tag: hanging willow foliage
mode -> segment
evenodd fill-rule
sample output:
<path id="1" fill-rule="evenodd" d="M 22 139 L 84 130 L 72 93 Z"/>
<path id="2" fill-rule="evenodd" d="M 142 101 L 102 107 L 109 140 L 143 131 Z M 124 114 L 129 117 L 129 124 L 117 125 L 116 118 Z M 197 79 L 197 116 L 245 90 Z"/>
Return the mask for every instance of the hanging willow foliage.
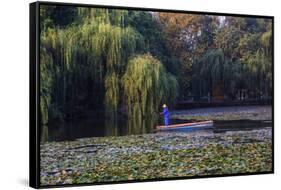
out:
<path id="1" fill-rule="evenodd" d="M 223 72 L 228 70 L 227 69 L 223 67 L 228 66 L 225 64 L 224 56 L 222 50 L 218 49 L 220 50 L 212 50 L 208 52 L 200 59 L 193 65 L 193 79 L 192 83 L 193 87 L 193 92 L 199 96 L 199 97 L 204 96 L 205 96 L 212 91 L 212 87 L 219 82 L 222 82 L 224 79 L 224 75 L 228 74 Z"/>
<path id="2" fill-rule="evenodd" d="M 88 19 L 83 27 L 86 35 L 86 43 L 88 42 L 93 53 L 94 54 L 95 64 L 99 70 L 99 77 L 100 81 L 104 81 L 105 91 L 105 101 L 106 110 L 109 115 L 116 115 L 118 105 L 120 102 L 120 82 L 119 84 L 120 77 L 124 72 L 126 65 L 128 61 L 128 57 L 134 53 L 136 49 L 143 45 L 140 43 L 143 41 L 141 35 L 139 34 L 133 29 L 129 27 L 124 27 L 124 15 L 128 12 L 126 11 L 113 10 L 103 9 L 97 10 L 93 9 L 81 8 L 78 13 L 85 17 L 86 13 Z M 93 31 L 90 38 L 88 31 Z"/>
<path id="3" fill-rule="evenodd" d="M 128 15 L 128 11 L 126 10 L 120 10 L 101 8 L 97 9 L 80 7 L 78 9 L 78 14 L 81 20 L 82 20 L 85 22 L 91 22 L 94 18 L 96 22 L 101 23 L 109 23 L 112 25 L 124 27 L 124 20 L 127 15 Z"/>
<path id="4" fill-rule="evenodd" d="M 51 57 L 45 52 L 47 51 L 41 51 L 40 57 L 41 61 L 40 72 L 41 73 L 40 80 L 40 104 L 41 122 L 44 126 L 45 125 L 48 123 L 49 115 L 49 109 L 51 102 L 51 96 L 53 81 L 51 70 L 53 70 L 51 68 L 53 63 Z"/>
<path id="5" fill-rule="evenodd" d="M 206 96 L 210 93 L 215 85 L 220 85 L 225 95 L 231 98 L 235 98 L 236 93 L 243 89 L 247 89 L 251 96 L 257 97 L 261 95 L 271 95 L 266 93 L 270 92 L 271 86 L 268 86 L 270 79 L 271 72 L 270 62 L 267 58 L 263 49 L 259 49 L 251 55 L 247 56 L 247 60 L 242 59 L 243 63 L 238 60 L 234 61 L 227 60 L 221 50 L 212 50 L 204 55 L 200 60 L 193 65 L 193 79 L 192 83 L 193 89 L 193 93 L 199 97 Z"/>
<path id="6" fill-rule="evenodd" d="M 255 98 L 259 98 L 268 97 L 272 96 L 272 27 L 270 22 L 267 27 L 266 31 L 261 33 L 251 34 L 251 39 L 250 37 L 246 38 L 246 45 L 250 44 L 253 47 L 245 49 L 243 53 L 241 60 L 247 67 L 249 71 L 249 79 L 248 83 L 252 83 L 249 85 L 249 90 L 255 94 Z"/>
<path id="7" fill-rule="evenodd" d="M 231 95 L 235 94 L 235 90 L 238 88 L 245 88 L 246 84 L 245 85 L 245 80 L 247 76 L 247 66 L 242 64 L 238 61 L 232 62 L 226 59 L 221 49 L 213 50 L 208 52 L 197 62 L 193 66 L 193 79 L 192 83 L 193 87 L 193 93 L 200 97 L 204 96 L 211 95 L 212 89 L 215 85 L 220 85 L 226 95 L 231 93 Z"/>
<path id="8" fill-rule="evenodd" d="M 124 94 L 126 98 L 126 103 L 129 115 L 130 116 L 137 118 L 141 120 L 142 117 L 148 117 L 155 116 L 160 104 L 166 101 L 172 102 L 176 98 L 178 90 L 178 86 L 177 81 L 172 75 L 167 73 L 164 68 L 162 64 L 156 59 L 149 54 L 137 56 L 129 60 L 128 66 L 124 76 L 123 75 L 122 82 L 124 90 Z"/>
<path id="9" fill-rule="evenodd" d="M 106 111 L 110 114 L 116 114 L 117 108 L 120 101 L 119 97 L 120 85 L 119 81 L 121 76 L 124 72 L 126 65 L 128 61 L 128 57 L 136 52 L 137 45 L 141 40 L 141 36 L 137 33 L 131 28 L 124 28 L 113 26 L 103 23 L 99 25 L 97 33 L 93 36 L 92 41 L 93 49 L 95 53 L 96 57 L 96 62 L 98 62 L 100 69 L 104 64 L 106 65 L 105 86 L 105 104 L 107 108 Z"/>
<path id="10" fill-rule="evenodd" d="M 120 102 L 120 79 L 125 71 L 129 56 L 133 55 L 139 49 L 143 46 L 142 36 L 130 27 L 123 27 L 124 17 L 125 11 L 110 11 L 107 9 L 94 9 L 82 8 L 77 12 L 84 18 L 82 24 L 70 26 L 64 29 L 52 29 L 44 30 L 41 35 L 41 49 L 43 53 L 41 58 L 42 74 L 43 78 L 50 78 L 53 82 L 47 87 L 50 91 L 48 95 L 42 97 L 42 113 L 44 122 L 48 123 L 48 112 L 52 109 L 56 110 L 55 113 L 63 113 L 64 115 L 59 117 L 72 117 L 75 111 L 81 109 L 81 102 L 83 102 L 84 107 L 88 105 L 100 105 L 101 101 L 105 103 L 104 109 L 111 115 L 116 115 L 118 105 Z M 45 66 L 50 63 L 54 66 L 45 69 Z M 90 102 L 84 103 L 88 100 Z"/>
<path id="11" fill-rule="evenodd" d="M 119 92 L 120 94 L 119 76 L 114 72 L 112 73 L 108 73 L 108 76 L 105 77 L 105 103 L 107 106 L 107 110 L 108 114 L 116 114 L 117 109 L 118 107 L 120 95 Z"/>
<path id="12" fill-rule="evenodd" d="M 212 82 L 214 83 L 223 79 L 224 64 L 225 62 L 224 55 L 221 49 L 217 50 L 212 50 L 207 53 L 201 58 L 200 63 L 201 64 L 200 73 L 201 76 L 212 77 Z"/>

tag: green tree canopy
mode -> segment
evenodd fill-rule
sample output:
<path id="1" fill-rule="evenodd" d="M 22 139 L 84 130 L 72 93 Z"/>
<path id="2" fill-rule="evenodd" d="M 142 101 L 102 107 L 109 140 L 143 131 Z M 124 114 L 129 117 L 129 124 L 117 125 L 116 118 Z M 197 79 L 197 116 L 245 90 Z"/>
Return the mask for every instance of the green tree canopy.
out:
<path id="1" fill-rule="evenodd" d="M 126 99 L 126 103 L 129 115 L 136 116 L 140 115 L 143 116 L 155 116 L 158 111 L 160 103 L 167 102 L 172 103 L 176 98 L 178 94 L 178 84 L 176 79 L 171 74 L 167 73 L 161 62 L 153 57 L 149 54 L 137 56 L 129 60 L 128 66 L 124 76 L 123 75 L 122 83 L 124 88 L 124 92 Z"/>

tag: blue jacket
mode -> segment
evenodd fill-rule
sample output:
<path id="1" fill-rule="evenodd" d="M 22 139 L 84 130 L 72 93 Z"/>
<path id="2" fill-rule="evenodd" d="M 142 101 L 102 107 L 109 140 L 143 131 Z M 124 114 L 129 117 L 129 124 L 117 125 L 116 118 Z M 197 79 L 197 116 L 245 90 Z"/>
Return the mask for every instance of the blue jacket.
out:
<path id="1" fill-rule="evenodd" d="M 163 112 L 162 113 L 166 119 L 167 118 L 169 117 L 169 113 L 168 108 L 164 108 Z"/>

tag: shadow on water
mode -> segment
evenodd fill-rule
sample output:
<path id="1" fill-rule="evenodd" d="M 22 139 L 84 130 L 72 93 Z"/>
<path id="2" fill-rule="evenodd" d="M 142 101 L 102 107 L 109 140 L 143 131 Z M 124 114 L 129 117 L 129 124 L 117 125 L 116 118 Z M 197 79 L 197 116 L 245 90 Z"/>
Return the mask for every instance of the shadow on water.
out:
<path id="1" fill-rule="evenodd" d="M 214 127 L 213 132 L 218 133 L 229 131 L 237 131 L 250 130 L 254 130 L 267 127 L 272 127 L 272 121 L 270 120 L 232 120 L 228 121 L 215 121 L 214 123 Z"/>
<path id="2" fill-rule="evenodd" d="M 127 119 L 123 119 L 115 120 L 102 118 L 94 119 L 90 119 L 82 119 L 64 122 L 62 123 L 54 123 L 48 126 L 43 126 L 41 129 L 41 139 L 43 142 L 50 141 L 68 141 L 75 140 L 79 138 L 95 137 L 114 136 L 135 135 L 140 134 L 155 133 L 155 127 L 160 124 L 163 125 L 162 120 L 149 118 L 137 120 Z M 239 130 L 239 131 L 257 129 L 267 127 L 271 127 L 272 125 L 271 121 L 264 121 L 242 120 L 234 120 L 230 121 L 214 121 L 214 128 L 209 132 L 216 133 L 223 133 L 223 132 Z M 175 124 L 191 122 L 190 120 L 175 119 L 170 121 L 170 124 Z M 187 130 L 187 132 L 191 130 Z"/>
<path id="3" fill-rule="evenodd" d="M 143 134 L 152 133 L 159 120 L 150 118 L 142 119 L 117 119 L 119 120 L 100 118 L 89 118 L 87 119 L 83 119 L 68 121 L 67 122 L 53 123 L 48 126 L 43 126 L 41 129 L 41 139 L 43 142 L 50 141 L 63 141 L 67 140 L 69 141 L 74 140 L 80 138 L 94 137 L 115 136 L 133 135 L 138 134 Z"/>

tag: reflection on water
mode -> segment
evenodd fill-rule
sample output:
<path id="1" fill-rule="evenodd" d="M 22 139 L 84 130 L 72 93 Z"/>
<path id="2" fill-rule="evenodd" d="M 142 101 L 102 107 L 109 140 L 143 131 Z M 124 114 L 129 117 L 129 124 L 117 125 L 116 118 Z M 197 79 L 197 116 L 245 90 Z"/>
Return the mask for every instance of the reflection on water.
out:
<path id="1" fill-rule="evenodd" d="M 49 135 L 48 134 L 48 126 L 44 125 L 43 127 L 42 125 L 41 139 L 42 142 L 47 142 L 48 140 Z"/>
<path id="2" fill-rule="evenodd" d="M 101 119 L 83 119 L 61 123 L 58 123 L 47 126 L 43 126 L 41 130 L 41 139 L 43 142 L 50 141 L 57 141 L 74 140 L 79 138 L 94 137 L 115 136 L 119 136 L 141 134 L 154 133 L 157 125 L 162 124 L 161 120 L 151 118 L 141 119 L 121 119 L 117 120 L 100 118 Z M 234 121 L 214 121 L 214 128 L 208 132 L 216 133 L 220 133 L 228 131 L 241 130 L 250 130 L 254 129 L 267 127 L 271 127 L 272 125 L 271 121 L 262 121 L 240 120 Z M 175 124 L 192 122 L 188 120 L 178 120 L 171 120 L 170 124 Z"/>
<path id="3" fill-rule="evenodd" d="M 108 119 L 100 118 L 98 119 L 83 119 L 65 122 L 63 123 L 54 123 L 48 126 L 43 126 L 41 130 L 41 138 L 43 142 L 50 141 L 55 141 L 74 140 L 78 138 L 92 137 L 115 136 L 120 136 L 137 134 L 141 134 L 152 133 L 157 123 L 162 123 L 155 119 L 150 118 L 142 119 L 112 119 Z"/>
<path id="4" fill-rule="evenodd" d="M 215 123 L 213 131 L 216 133 L 220 133 L 228 131 L 236 131 L 247 130 L 260 129 L 258 128 L 272 127 L 272 121 L 259 120 L 255 121 L 251 120 L 234 120 L 230 121 L 216 121 L 215 120 L 214 125 Z"/>

